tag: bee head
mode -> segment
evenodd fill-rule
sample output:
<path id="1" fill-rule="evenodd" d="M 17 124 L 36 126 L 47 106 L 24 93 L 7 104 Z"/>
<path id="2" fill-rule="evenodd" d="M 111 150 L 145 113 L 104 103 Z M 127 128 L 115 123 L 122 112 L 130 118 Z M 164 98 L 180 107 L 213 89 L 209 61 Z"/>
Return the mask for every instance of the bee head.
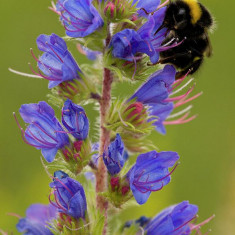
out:
<path id="1" fill-rule="evenodd" d="M 190 10 L 189 8 L 184 2 L 180 1 L 175 1 L 177 2 L 172 2 L 168 7 L 166 11 L 164 20 L 163 25 L 167 28 L 171 30 L 184 30 L 190 23 L 191 25 L 191 19 Z"/>

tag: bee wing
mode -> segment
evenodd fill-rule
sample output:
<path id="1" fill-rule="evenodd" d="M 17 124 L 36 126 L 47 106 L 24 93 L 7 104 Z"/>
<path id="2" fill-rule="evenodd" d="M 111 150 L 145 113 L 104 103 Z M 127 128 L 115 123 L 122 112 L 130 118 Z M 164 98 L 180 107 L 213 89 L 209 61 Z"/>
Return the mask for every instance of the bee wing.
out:
<path id="1" fill-rule="evenodd" d="M 205 53 L 206 56 L 209 57 L 212 55 L 212 46 L 210 40 L 210 39 L 207 32 L 206 31 L 205 35 L 208 46 L 207 47 Z"/>

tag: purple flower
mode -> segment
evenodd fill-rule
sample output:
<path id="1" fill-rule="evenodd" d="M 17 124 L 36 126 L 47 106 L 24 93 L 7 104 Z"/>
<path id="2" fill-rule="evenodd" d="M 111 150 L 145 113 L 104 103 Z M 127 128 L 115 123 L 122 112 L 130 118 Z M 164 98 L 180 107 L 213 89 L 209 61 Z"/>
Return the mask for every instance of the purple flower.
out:
<path id="1" fill-rule="evenodd" d="M 25 234 L 36 235 L 53 235 L 53 233 L 46 227 L 50 221 L 56 218 L 57 213 L 57 209 L 53 206 L 51 205 L 33 204 L 27 209 L 26 214 L 26 218 L 25 218 L 20 219 L 16 227 L 19 233 L 20 232 Z"/>
<path id="2" fill-rule="evenodd" d="M 146 234 L 149 235 L 187 235 L 191 234 L 191 230 L 189 224 L 192 220 L 196 218 L 196 215 L 198 211 L 198 207 L 195 205 L 189 204 L 189 202 L 188 201 L 184 201 L 176 205 L 171 206 L 167 208 L 161 212 L 154 218 L 149 222 L 145 228 Z"/>
<path id="3" fill-rule="evenodd" d="M 63 23 L 66 30 L 66 34 L 71 37 L 83 37 L 87 36 L 91 34 L 103 26 L 104 22 L 101 17 L 99 13 L 93 5 L 91 0 L 66 0 L 62 5 L 59 1 L 58 4 L 60 6 L 59 10 L 61 13 L 61 19 Z"/>
<path id="4" fill-rule="evenodd" d="M 61 175 L 61 170 L 59 173 L 57 172 L 54 173 L 54 180 L 51 184 L 50 182 L 50 187 L 53 188 L 53 191 L 55 202 L 52 202 L 50 196 L 49 198 L 50 202 L 56 207 L 57 207 L 59 212 L 62 213 L 66 214 L 72 217 L 77 219 L 81 218 L 85 218 L 85 214 L 87 210 L 87 206 L 85 194 L 84 190 L 81 184 L 77 181 L 69 177 L 68 177 L 66 173 L 62 174 Z"/>
<path id="5" fill-rule="evenodd" d="M 55 116 L 54 111 L 46 102 L 42 101 L 37 104 L 26 104 L 22 105 L 19 111 L 22 118 L 25 122 L 30 124 L 25 131 L 22 130 L 23 134 L 23 138 L 26 143 L 36 148 L 41 150 L 43 157 L 49 162 L 53 161 L 58 150 L 63 148 L 64 146 L 69 145 L 69 139 L 67 134 L 65 134 L 63 129 L 60 123 Z"/>
<path id="6" fill-rule="evenodd" d="M 171 87 L 172 83 L 175 81 L 175 77 L 176 71 L 174 67 L 170 65 L 166 65 L 163 69 L 156 72 L 149 77 L 148 81 L 143 84 L 132 96 L 129 100 L 134 99 L 136 99 L 137 102 L 141 102 L 148 105 L 155 104 L 163 103 L 164 100 L 168 97 Z"/>
<path id="7" fill-rule="evenodd" d="M 107 168 L 109 173 L 112 175 L 118 174 L 121 170 L 125 162 L 126 156 L 126 154 L 124 150 L 124 145 L 119 134 L 117 134 L 115 139 L 114 141 L 110 143 L 107 153 L 104 153 L 103 158 L 105 164 Z"/>
<path id="8" fill-rule="evenodd" d="M 150 196 L 151 192 L 160 190 L 166 185 L 170 182 L 171 176 L 170 176 L 174 170 L 176 165 L 170 173 L 168 168 L 173 167 L 176 162 L 179 158 L 178 154 L 175 152 L 162 152 L 158 153 L 155 151 L 151 151 L 151 152 L 140 154 L 137 159 L 136 163 L 127 174 L 127 177 L 129 181 L 132 192 L 138 204 L 144 204 Z"/>
<path id="9" fill-rule="evenodd" d="M 149 56 L 152 63 L 156 63 L 159 59 L 159 52 L 166 49 L 170 49 L 167 47 L 162 47 L 161 44 L 165 37 L 166 33 L 166 29 L 162 29 L 155 35 L 156 30 L 160 27 L 163 21 L 166 8 L 162 8 L 156 12 L 148 17 L 148 21 L 137 31 L 130 29 L 125 29 L 121 31 L 114 35 L 110 43 L 110 47 L 112 48 L 112 55 L 117 58 L 123 59 L 129 61 L 135 61 L 137 57 L 134 57 L 140 53 L 146 54 Z"/>
<path id="10" fill-rule="evenodd" d="M 87 138 L 89 130 L 89 121 L 87 117 L 84 109 L 80 106 L 75 104 L 70 100 L 66 100 L 62 111 L 62 122 L 63 124 L 69 132 L 70 133 L 78 140 L 83 140 Z"/>
<path id="11" fill-rule="evenodd" d="M 49 35 L 40 35 L 37 40 L 38 49 L 45 53 L 38 59 L 34 56 L 38 62 L 38 66 L 41 71 L 39 75 L 50 81 L 48 87 L 52 88 L 56 86 L 65 81 L 70 81 L 74 79 L 80 79 L 79 74 L 81 71 L 78 66 L 76 62 L 67 48 L 65 41 L 61 38 L 55 34 Z"/>

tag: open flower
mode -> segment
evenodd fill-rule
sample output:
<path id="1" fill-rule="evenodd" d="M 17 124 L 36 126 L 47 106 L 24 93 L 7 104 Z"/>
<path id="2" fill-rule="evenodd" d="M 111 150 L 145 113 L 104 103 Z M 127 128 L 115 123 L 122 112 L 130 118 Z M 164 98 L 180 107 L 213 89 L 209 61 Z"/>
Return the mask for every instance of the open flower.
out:
<path id="1" fill-rule="evenodd" d="M 141 10 L 142 7 L 146 12 L 150 13 L 155 11 L 159 5 L 160 4 L 160 0 L 133 0 L 133 4 L 137 3 L 136 6 L 136 7 L 141 9 L 138 11 L 139 15 L 145 15 L 145 12 L 142 10 Z"/>
<path id="2" fill-rule="evenodd" d="M 112 175 L 118 174 L 121 170 L 126 160 L 127 154 L 124 150 L 124 143 L 123 143 L 119 134 L 117 134 L 115 139 L 114 141 L 110 143 L 107 153 L 104 153 L 103 158 L 105 164 L 107 168 L 109 173 Z"/>
<path id="3" fill-rule="evenodd" d="M 54 110 L 46 102 L 42 101 L 37 104 L 26 104 L 22 105 L 19 111 L 22 118 L 25 122 L 30 124 L 25 131 L 20 127 L 22 132 L 23 138 L 26 143 L 36 148 L 41 150 L 43 157 L 49 162 L 53 161 L 58 150 L 63 148 L 64 146 L 69 145 L 69 139 L 67 134 L 65 134 L 63 129 L 60 123 L 55 116 Z"/>
<path id="4" fill-rule="evenodd" d="M 176 71 L 174 67 L 170 65 L 166 65 L 163 69 L 158 71 L 151 75 L 147 81 L 133 94 L 129 100 L 136 99 L 136 101 L 140 102 L 147 105 L 152 104 L 163 103 L 163 101 L 167 98 L 168 98 L 172 83 L 175 81 L 175 77 Z"/>
<path id="5" fill-rule="evenodd" d="M 163 152 L 157 153 L 156 151 L 152 151 L 142 154 L 140 154 L 137 159 L 136 163 L 127 174 L 127 178 L 129 181 L 132 192 L 138 204 L 144 204 L 148 199 L 151 193 L 152 192 L 161 190 L 162 188 L 170 182 L 172 172 L 174 171 L 177 165 L 173 169 L 173 170 L 169 172 L 168 168 L 173 167 L 176 162 L 179 158 L 178 154 L 175 152 Z"/>
<path id="6" fill-rule="evenodd" d="M 192 97 L 188 98 L 192 91 L 193 91 L 194 87 L 188 89 L 186 93 L 182 95 L 173 97 L 172 96 L 180 92 L 190 84 L 194 79 L 189 79 L 185 84 L 179 87 L 184 80 L 187 76 L 187 74 L 183 77 L 175 81 L 176 69 L 171 65 L 166 65 L 163 69 L 158 71 L 151 75 L 147 81 L 134 93 L 128 101 L 135 100 L 134 104 L 137 103 L 140 107 L 140 103 L 144 105 L 148 112 L 147 112 L 150 117 L 149 121 L 154 121 L 153 124 L 156 128 L 156 130 L 162 134 L 166 134 L 165 125 L 177 124 L 181 124 L 189 122 L 195 118 L 196 118 L 196 115 L 189 117 L 189 110 L 193 107 L 191 105 L 182 110 L 177 113 L 170 115 L 176 108 L 181 106 L 199 97 L 203 93 L 199 93 Z M 169 121 L 165 119 L 181 116 L 178 120 Z M 141 116 L 138 118 L 141 119 Z"/>
<path id="7" fill-rule="evenodd" d="M 53 235 L 53 233 L 46 227 L 52 220 L 56 218 L 57 213 L 57 209 L 52 205 L 34 204 L 27 209 L 26 214 L 26 218 L 21 218 L 16 226 L 17 230 L 22 233 L 26 234 L 37 235 Z"/>
<path id="8" fill-rule="evenodd" d="M 62 82 L 69 81 L 80 78 L 79 74 L 81 71 L 73 57 L 69 51 L 68 52 L 67 46 L 64 40 L 55 34 L 47 35 L 41 34 L 37 39 L 38 49 L 44 52 L 42 56 L 40 56 L 38 60 L 32 52 L 33 57 L 37 60 L 38 67 L 39 69 L 39 73 L 33 72 L 38 75 L 50 81 L 48 87 L 52 88 L 62 83 Z"/>
<path id="9" fill-rule="evenodd" d="M 87 138 L 89 130 L 89 121 L 87 117 L 84 109 L 80 106 L 75 104 L 70 100 L 66 100 L 62 111 L 62 122 L 63 124 L 69 132 L 70 133 L 78 140 L 83 140 Z"/>
<path id="10" fill-rule="evenodd" d="M 91 0 L 68 0 L 64 1 L 59 1 L 57 4 L 57 10 L 59 10 L 61 17 L 62 23 L 63 23 L 66 30 L 66 34 L 71 37 L 83 37 L 87 36 L 91 34 L 103 26 L 104 22 L 101 17 L 99 13 L 93 5 Z"/>
<path id="11" fill-rule="evenodd" d="M 196 218 L 196 215 L 198 211 L 198 207 L 195 205 L 189 204 L 189 202 L 188 201 L 184 201 L 176 205 L 171 206 L 167 208 L 161 212 L 154 218 L 149 222 L 145 228 L 146 234 L 149 235 L 177 235 L 181 234 L 188 235 L 192 232 L 190 228 L 189 223 Z"/>
<path id="12" fill-rule="evenodd" d="M 161 45 L 166 35 L 166 29 L 164 28 L 160 30 L 155 35 L 155 33 L 162 23 L 164 18 L 166 8 L 164 7 L 157 11 L 152 15 L 148 15 L 148 20 L 140 29 L 136 31 L 133 29 L 125 29 L 115 34 L 112 39 L 110 43 L 110 47 L 112 48 L 112 55 L 117 58 L 124 59 L 124 60 L 136 62 L 141 54 L 147 54 L 150 58 L 151 62 L 154 64 L 158 62 L 159 58 L 159 54 L 160 52 L 179 45 L 179 43 L 173 43 L 170 47 L 168 46 Z"/>
<path id="13" fill-rule="evenodd" d="M 54 179 L 52 183 L 50 183 L 50 187 L 54 189 L 53 190 L 49 198 L 51 204 L 58 208 L 58 211 L 65 214 L 77 219 L 81 218 L 85 218 L 85 214 L 87 210 L 87 206 L 85 194 L 84 190 L 81 184 L 77 181 L 69 177 L 68 177 L 66 173 L 62 174 L 60 170 L 59 172 L 55 172 L 54 177 Z M 52 193 L 54 196 L 55 201 L 54 203 L 51 199 Z"/>

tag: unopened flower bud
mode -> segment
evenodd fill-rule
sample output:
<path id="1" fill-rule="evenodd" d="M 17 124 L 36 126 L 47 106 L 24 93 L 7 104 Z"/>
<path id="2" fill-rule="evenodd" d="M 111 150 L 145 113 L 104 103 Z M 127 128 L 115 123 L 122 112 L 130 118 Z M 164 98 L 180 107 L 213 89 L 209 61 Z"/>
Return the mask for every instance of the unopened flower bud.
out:
<path id="1" fill-rule="evenodd" d="M 129 192 L 130 188 L 129 186 L 123 186 L 121 190 L 123 196 L 127 194 Z"/>
<path id="2" fill-rule="evenodd" d="M 111 187 L 113 192 L 114 190 L 115 192 L 115 189 L 119 188 L 120 184 L 119 181 L 119 177 L 112 177 L 110 181 Z"/>
<path id="3" fill-rule="evenodd" d="M 115 11 L 115 7 L 116 7 L 114 3 L 112 2 L 108 2 L 104 10 L 104 13 L 107 17 L 112 18 L 114 17 Z"/>
<path id="4" fill-rule="evenodd" d="M 129 111 L 131 112 L 127 115 L 126 119 L 130 121 L 134 121 L 132 122 L 139 120 L 139 119 L 143 119 L 143 115 L 147 114 L 146 113 L 146 111 L 143 104 L 140 102 L 136 102 L 128 106 L 128 108 L 124 111 Z"/>

